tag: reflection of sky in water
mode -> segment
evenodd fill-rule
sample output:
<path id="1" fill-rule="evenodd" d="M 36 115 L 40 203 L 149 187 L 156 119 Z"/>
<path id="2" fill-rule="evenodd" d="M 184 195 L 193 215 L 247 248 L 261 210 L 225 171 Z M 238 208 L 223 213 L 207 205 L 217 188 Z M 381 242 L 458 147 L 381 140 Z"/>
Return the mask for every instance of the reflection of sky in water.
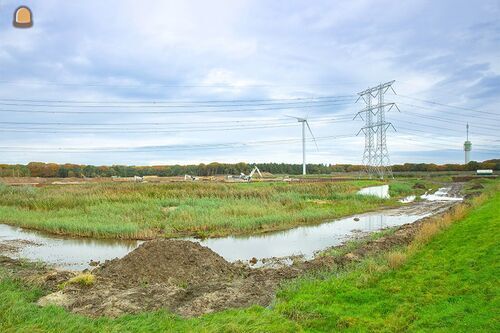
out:
<path id="1" fill-rule="evenodd" d="M 228 261 L 245 260 L 255 257 L 259 259 L 273 257 L 280 257 L 294 255 L 303 255 L 310 259 L 316 251 L 332 246 L 339 245 L 353 235 L 357 231 L 369 232 L 413 222 L 425 216 L 426 215 L 404 215 L 394 216 L 382 214 L 366 214 L 358 216 L 359 221 L 354 221 L 353 217 L 346 218 L 318 225 L 300 227 L 281 232 L 243 237 L 231 237 L 207 239 L 199 242 L 203 245 L 208 247 L 222 256 Z"/>
<path id="2" fill-rule="evenodd" d="M 364 188 L 357 192 L 358 194 L 367 195 L 372 195 L 376 196 L 380 198 L 390 198 L 389 191 L 389 185 L 383 185 L 379 186 L 376 186 Z"/>
<path id="3" fill-rule="evenodd" d="M 408 196 L 399 200 L 399 202 L 404 203 L 408 203 L 413 202 L 416 198 L 416 196 L 414 195 L 410 195 L 412 196 Z"/>
<path id="4" fill-rule="evenodd" d="M 21 248 L 17 256 L 27 258 L 31 260 L 40 260 L 67 269 L 81 270 L 89 267 L 88 263 L 92 260 L 97 260 L 102 261 L 118 257 L 122 257 L 138 246 L 141 242 L 135 241 L 111 240 L 105 240 L 85 238 L 68 238 L 66 239 L 38 232 L 0 224 L 0 241 L 13 240 L 26 240 L 34 242 L 40 245 L 29 245 Z"/>
<path id="5" fill-rule="evenodd" d="M 428 194 L 426 193 L 420 197 L 422 198 L 429 201 L 461 201 L 464 199 L 460 197 L 452 197 L 448 196 L 448 192 L 451 188 L 440 188 L 433 194 Z"/>

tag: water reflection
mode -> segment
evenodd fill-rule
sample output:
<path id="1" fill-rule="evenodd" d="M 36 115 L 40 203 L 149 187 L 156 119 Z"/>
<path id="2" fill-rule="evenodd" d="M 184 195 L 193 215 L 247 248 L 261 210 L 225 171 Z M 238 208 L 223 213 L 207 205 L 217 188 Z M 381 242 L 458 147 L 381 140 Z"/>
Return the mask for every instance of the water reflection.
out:
<path id="1" fill-rule="evenodd" d="M 25 258 L 37 261 L 42 261 L 62 268 L 76 270 L 81 270 L 89 267 L 90 260 L 104 261 L 118 257 L 122 257 L 137 247 L 141 243 L 137 241 L 113 240 L 108 240 L 84 238 L 66 238 L 58 237 L 35 231 L 27 230 L 16 227 L 0 224 L 0 242 L 4 241 L 25 240 L 33 243 L 20 247 L 19 253 L 14 253 L 14 257 Z"/>
<path id="2" fill-rule="evenodd" d="M 376 186 L 364 188 L 357 192 L 358 194 L 365 195 L 371 195 L 378 196 L 376 197 L 387 199 L 385 198 L 390 198 L 389 191 L 389 185 L 383 185 L 379 186 Z"/>
<path id="3" fill-rule="evenodd" d="M 281 232 L 243 237 L 231 237 L 207 239 L 202 241 L 192 239 L 211 249 L 229 261 L 248 260 L 254 256 L 258 259 L 274 257 L 282 257 L 294 255 L 303 255 L 307 258 L 312 258 L 315 252 L 331 246 L 339 245 L 358 232 L 369 232 L 413 222 L 427 215 L 392 215 L 380 214 L 367 214 L 358 216 L 359 221 L 355 221 L 352 217 L 333 221 L 313 226 L 304 226 Z"/>
<path id="4" fill-rule="evenodd" d="M 404 203 L 410 203 L 414 201 L 415 201 L 416 197 L 415 195 L 412 195 L 408 196 L 399 200 L 399 202 Z"/>

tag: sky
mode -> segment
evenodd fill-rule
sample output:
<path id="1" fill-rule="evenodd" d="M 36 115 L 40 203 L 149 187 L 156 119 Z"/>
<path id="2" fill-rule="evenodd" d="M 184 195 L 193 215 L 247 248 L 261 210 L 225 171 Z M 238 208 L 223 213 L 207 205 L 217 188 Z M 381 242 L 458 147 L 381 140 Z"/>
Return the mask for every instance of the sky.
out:
<path id="1" fill-rule="evenodd" d="M 387 145 L 392 163 L 418 162 L 463 163 L 466 122 L 470 124 L 469 138 L 472 142 L 472 159 L 479 161 L 500 157 L 500 1 L 355 1 L 266 1 L 262 0 L 208 1 L 20 1 L 0 0 L 0 163 L 26 163 L 33 161 L 103 165 L 119 164 L 148 165 L 223 162 L 302 162 L 301 125 L 294 117 L 307 117 L 318 146 L 307 131 L 306 151 L 308 163 L 361 163 L 365 141 L 363 133 L 357 134 L 365 123 L 354 115 L 365 106 L 362 100 L 355 103 L 358 92 L 395 79 L 393 89 L 385 94 L 385 103 L 397 103 L 385 116 L 396 130 L 387 130 Z M 33 27 L 21 29 L 12 26 L 14 10 L 21 5 L 27 5 L 33 13 Z"/>

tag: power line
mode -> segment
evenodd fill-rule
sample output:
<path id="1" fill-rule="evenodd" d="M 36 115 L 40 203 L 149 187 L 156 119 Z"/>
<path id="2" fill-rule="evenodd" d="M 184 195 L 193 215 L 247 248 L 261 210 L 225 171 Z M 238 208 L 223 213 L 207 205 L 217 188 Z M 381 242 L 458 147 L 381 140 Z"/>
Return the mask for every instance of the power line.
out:
<path id="1" fill-rule="evenodd" d="M 80 122 L 76 123 L 74 122 L 70 123 L 64 122 L 9 122 L 11 121 L 4 122 L 0 122 L 0 124 L 9 125 L 39 125 L 43 126 L 46 125 L 69 126 L 142 126 L 169 125 L 167 126 L 176 125 L 208 124 L 220 124 L 237 123 L 235 124 L 244 123 L 242 124 L 251 123 L 275 123 L 277 122 L 296 123 L 296 121 L 289 118 L 265 118 L 261 119 L 248 119 L 232 120 L 210 121 L 201 121 L 179 122 L 134 122 L 118 123 L 114 122 L 110 123 L 86 123 Z M 347 120 L 351 120 L 351 116 L 347 114 L 341 114 L 333 118 L 307 118 L 314 122 L 320 121 Z"/>
<path id="2" fill-rule="evenodd" d="M 422 124 L 417 122 L 412 121 L 398 120 L 398 122 L 408 123 L 406 124 L 421 126 L 434 128 L 442 130 L 445 130 L 457 133 L 462 133 L 463 135 L 463 131 L 461 130 L 454 129 L 438 126 L 426 124 Z M 473 134 L 477 135 L 478 136 L 492 136 L 490 135 L 486 135 L 483 133 L 478 133 L 474 132 Z M 422 131 L 425 133 L 430 133 L 427 131 Z"/>
<path id="3" fill-rule="evenodd" d="M 127 103 L 107 104 L 100 104 L 90 105 L 86 104 L 82 105 L 64 104 L 49 104 L 15 103 L 10 103 L 0 102 L 0 105 L 7 106 L 19 106 L 40 107 L 63 108 L 72 108 L 76 107 L 81 108 L 191 108 L 195 107 L 204 108 L 240 107 L 271 106 L 288 106 L 293 107 L 296 105 L 304 105 L 313 106 L 317 103 L 336 102 L 345 102 L 349 101 L 354 102 L 354 99 L 350 98 L 346 99 L 345 99 L 313 100 L 306 101 L 284 102 L 262 103 L 225 104 L 221 105 L 220 103 L 191 105 L 187 104 L 179 104 L 149 103 L 145 103 L 142 105 L 134 103 L 133 105 Z"/>
<path id="4" fill-rule="evenodd" d="M 353 103 L 332 103 L 319 104 L 314 106 L 308 105 L 303 105 L 290 107 L 288 106 L 284 107 L 243 109 L 214 110 L 195 110 L 173 111 L 132 111 L 120 112 L 103 110 L 99 111 L 63 111 L 59 110 L 55 111 L 53 110 L 49 111 L 45 110 L 28 110 L 6 109 L 0 109 L 0 112 L 21 113 L 48 114 L 123 114 L 184 114 L 207 113 L 223 113 L 246 112 L 256 112 L 278 110 L 285 110 L 309 108 L 349 105 Z"/>
<path id="5" fill-rule="evenodd" d="M 218 103 L 234 103 L 239 102 L 244 103 L 265 102 L 308 101 L 315 100 L 336 99 L 336 100 L 356 97 L 353 95 L 331 95 L 329 96 L 315 96 L 307 97 L 260 99 L 243 99 L 221 100 L 146 100 L 140 101 L 118 100 L 111 101 L 109 100 L 92 101 L 86 100 L 56 100 L 24 99 L 5 99 L 0 98 L 0 101 L 5 102 L 15 102 L 38 103 L 57 103 L 80 104 L 152 104 L 191 103 L 191 104 Z"/>
<path id="6" fill-rule="evenodd" d="M 458 142 L 454 140 L 449 139 L 439 138 L 433 136 L 433 137 L 429 138 L 434 142 L 434 141 L 438 141 L 446 144 L 450 144 L 455 146 L 462 147 L 462 142 Z M 399 127 L 402 129 L 409 132 L 400 132 L 400 134 L 407 134 L 413 136 L 417 136 L 417 135 L 413 133 L 421 133 L 425 131 L 423 131 L 417 130 L 404 127 Z M 484 144 L 475 144 L 476 147 L 488 147 L 486 148 L 496 147 L 496 145 L 492 144 L 482 143 Z M 416 140 L 415 140 L 411 140 L 413 141 L 420 142 Z"/>
<path id="7" fill-rule="evenodd" d="M 447 110 L 445 110 L 437 108 L 433 108 L 412 104 L 401 102 L 398 103 L 401 105 L 403 105 L 411 107 L 422 110 L 428 110 L 442 112 L 450 112 Z M 495 119 L 490 116 L 472 115 L 459 114 L 461 115 L 459 116 L 468 117 L 473 116 L 473 117 L 484 120 L 493 121 L 491 120 L 499 121 L 500 119 Z"/>
<path id="8" fill-rule="evenodd" d="M 405 111 L 405 115 L 414 115 L 419 117 L 426 118 L 431 120 L 435 120 L 448 123 L 453 123 L 463 125 L 463 122 L 455 119 L 444 117 L 429 115 L 416 112 Z M 493 130 L 498 131 L 498 127 L 492 127 L 485 125 L 480 125 L 476 123 L 471 123 L 474 127 L 489 130 Z"/>
<path id="9" fill-rule="evenodd" d="M 419 101 L 430 104 L 432 104 L 446 107 L 451 108 L 463 110 L 470 111 L 478 113 L 494 115 L 498 116 L 498 114 L 497 113 L 484 111 L 463 107 L 446 104 L 428 100 L 402 95 L 397 95 L 401 97 Z"/>
<path id="10" fill-rule="evenodd" d="M 462 151 L 462 149 L 461 144 L 459 147 L 453 146 L 447 146 L 442 144 L 438 144 L 422 143 L 417 140 L 415 140 L 407 138 L 400 138 L 400 140 L 407 141 L 416 142 L 418 146 L 414 148 L 418 149 L 418 147 L 434 148 L 439 151 L 446 150 L 453 150 Z M 500 156 L 500 150 L 484 149 L 476 149 L 473 151 L 479 152 L 483 154 L 487 154 L 496 155 Z"/>
<path id="11" fill-rule="evenodd" d="M 118 133 L 166 133 L 189 132 L 227 131 L 257 129 L 275 128 L 296 127 L 296 121 L 295 123 L 262 125 L 258 126 L 254 125 L 246 126 L 216 127 L 201 127 L 169 128 L 168 130 L 162 129 L 141 129 L 119 128 L 78 128 L 74 129 L 48 128 L 28 128 L 24 127 L 8 128 L 0 128 L 0 131 L 9 132 L 49 133 L 84 133 L 95 134 Z M 347 122 L 351 122 L 351 119 L 339 120 L 336 119 L 332 120 L 324 120 L 316 123 L 328 123 Z"/>
<path id="12" fill-rule="evenodd" d="M 283 139 L 279 140 L 254 141 L 246 142 L 234 142 L 215 144 L 184 145 L 172 146 L 157 146 L 125 147 L 99 147 L 91 148 L 69 147 L 0 147 L 0 151 L 7 152 L 73 152 L 77 153 L 86 152 L 133 152 L 142 151 L 146 152 L 178 150 L 192 150 L 207 149 L 230 148 L 239 148 L 247 146 L 275 144 L 288 144 L 294 142 L 299 142 L 303 139 Z M 344 135 L 316 137 L 317 141 L 343 138 L 356 137 L 353 135 L 348 134 Z M 314 139 L 310 138 L 306 141 L 311 141 Z"/>

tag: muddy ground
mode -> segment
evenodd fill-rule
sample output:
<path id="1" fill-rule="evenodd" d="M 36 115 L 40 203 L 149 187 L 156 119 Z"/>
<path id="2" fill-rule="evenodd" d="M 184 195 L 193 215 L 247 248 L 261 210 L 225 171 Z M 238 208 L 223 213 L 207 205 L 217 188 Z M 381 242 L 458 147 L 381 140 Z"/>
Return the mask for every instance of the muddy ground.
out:
<path id="1" fill-rule="evenodd" d="M 177 240 L 155 240 L 144 243 L 125 257 L 105 262 L 91 271 L 96 280 L 91 284 L 68 283 L 60 290 L 62 283 L 75 275 L 75 273 L 58 271 L 45 267 L 37 267 L 4 257 L 0 257 L 0 265 L 7 274 L 29 282 L 34 281 L 48 291 L 54 291 L 39 300 L 38 305 L 58 304 L 73 312 L 95 317 L 104 315 L 113 317 L 128 313 L 135 313 L 165 308 L 180 315 L 189 317 L 226 309 L 246 307 L 253 305 L 268 306 L 272 304 L 276 290 L 280 284 L 309 272 L 328 270 L 357 261 L 367 256 L 409 243 L 417 231 L 429 219 L 425 218 L 416 222 L 399 227 L 394 233 L 375 240 L 366 239 L 360 246 L 348 253 L 337 256 L 319 256 L 309 261 L 295 261 L 293 265 L 276 268 L 251 268 L 240 263 L 230 263 L 211 250 L 193 242 Z M 398 208 L 403 213 L 408 214 L 425 212 L 434 214 L 439 214 L 451 208 L 457 202 L 431 202 L 421 201 Z M 461 187 L 460 184 L 453 184 L 450 194 L 457 195 Z"/>

